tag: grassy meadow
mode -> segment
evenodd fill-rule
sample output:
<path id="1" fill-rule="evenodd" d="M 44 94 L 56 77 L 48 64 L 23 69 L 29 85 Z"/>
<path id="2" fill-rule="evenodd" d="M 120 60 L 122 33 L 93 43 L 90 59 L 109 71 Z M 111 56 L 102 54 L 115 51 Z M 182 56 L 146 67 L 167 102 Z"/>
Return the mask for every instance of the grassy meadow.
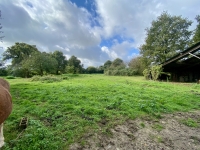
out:
<path id="1" fill-rule="evenodd" d="M 86 144 L 83 138 L 81 138 L 84 134 L 89 132 L 94 133 L 99 133 L 99 132 L 110 135 L 108 129 L 113 127 L 114 125 L 119 124 L 128 119 L 134 119 L 138 117 L 149 116 L 149 118 L 161 118 L 163 113 L 171 113 L 175 111 L 188 111 L 198 109 L 200 109 L 200 85 L 195 83 L 178 83 L 147 81 L 142 77 L 126 77 L 98 75 L 63 75 L 64 79 L 60 82 L 52 82 L 52 83 L 37 81 L 31 81 L 31 79 L 18 78 L 14 79 L 6 79 L 10 82 L 11 88 L 11 92 L 13 100 L 13 109 L 12 113 L 6 121 L 4 125 L 4 133 L 6 145 L 4 146 L 3 150 L 36 150 L 40 149 L 45 150 L 67 150 L 70 144 L 76 141 L 80 142 L 82 144 Z M 28 117 L 28 127 L 24 130 L 19 127 L 19 124 L 22 117 Z"/>

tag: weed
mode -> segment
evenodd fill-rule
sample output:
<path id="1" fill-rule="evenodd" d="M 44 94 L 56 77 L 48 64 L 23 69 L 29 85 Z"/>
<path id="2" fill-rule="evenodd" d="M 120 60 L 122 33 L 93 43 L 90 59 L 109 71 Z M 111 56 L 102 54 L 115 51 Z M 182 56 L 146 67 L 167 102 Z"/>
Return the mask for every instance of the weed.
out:
<path id="1" fill-rule="evenodd" d="M 159 124 L 155 124 L 151 127 L 154 129 L 158 131 L 162 131 L 164 129 L 163 125 Z"/>
<path id="2" fill-rule="evenodd" d="M 145 126 L 145 125 L 142 121 L 142 123 L 140 123 L 140 125 L 143 129 Z"/>
<path id="3" fill-rule="evenodd" d="M 194 128 L 198 127 L 199 127 L 199 126 L 196 120 L 194 120 L 190 118 L 186 119 L 180 121 L 185 125 L 189 127 L 196 127 Z"/>
<path id="4" fill-rule="evenodd" d="M 162 137 L 160 136 L 155 137 L 157 138 L 157 142 L 159 143 L 163 143 L 164 141 Z"/>

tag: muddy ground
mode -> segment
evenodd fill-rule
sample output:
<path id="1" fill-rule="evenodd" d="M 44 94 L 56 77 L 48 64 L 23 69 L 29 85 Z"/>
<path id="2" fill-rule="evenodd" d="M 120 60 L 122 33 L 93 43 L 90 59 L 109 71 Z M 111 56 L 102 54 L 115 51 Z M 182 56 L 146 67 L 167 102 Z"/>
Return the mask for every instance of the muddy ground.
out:
<path id="1" fill-rule="evenodd" d="M 83 137 L 81 142 L 72 144 L 70 147 L 70 150 L 200 150 L 200 111 L 195 111 L 191 112 L 182 112 L 171 114 L 163 115 L 161 119 L 150 119 L 147 117 L 140 119 L 132 120 L 128 120 L 124 123 L 116 126 L 108 131 L 109 134 L 102 133 L 100 134 L 88 133 Z"/>

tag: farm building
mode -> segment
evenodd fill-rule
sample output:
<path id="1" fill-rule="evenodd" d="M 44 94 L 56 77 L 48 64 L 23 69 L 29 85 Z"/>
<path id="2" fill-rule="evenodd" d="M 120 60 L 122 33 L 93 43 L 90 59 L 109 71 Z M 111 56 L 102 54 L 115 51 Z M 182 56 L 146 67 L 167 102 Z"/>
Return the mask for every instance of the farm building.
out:
<path id="1" fill-rule="evenodd" d="M 167 72 L 171 74 L 171 81 L 182 82 L 198 82 L 196 81 L 200 80 L 200 42 L 199 42 L 185 50 L 171 58 L 162 64 L 163 68 L 163 72 Z"/>

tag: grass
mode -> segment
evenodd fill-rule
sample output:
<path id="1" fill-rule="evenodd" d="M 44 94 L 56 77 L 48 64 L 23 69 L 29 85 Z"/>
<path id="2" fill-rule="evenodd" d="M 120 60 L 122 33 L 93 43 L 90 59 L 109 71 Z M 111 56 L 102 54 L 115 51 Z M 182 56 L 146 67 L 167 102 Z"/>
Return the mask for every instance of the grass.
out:
<path id="1" fill-rule="evenodd" d="M 194 93 L 200 93 L 200 85 L 190 83 L 186 84 L 182 84 L 161 82 L 147 81 L 142 77 L 124 77 L 97 75 L 61 75 L 67 80 L 63 80 L 60 82 L 34 82 L 29 79 L 18 78 L 14 79 L 8 79 L 11 85 L 11 92 L 13 99 L 13 109 L 12 113 L 6 121 L 4 126 L 4 130 L 6 145 L 2 150 L 29 150 L 27 149 L 36 150 L 40 149 L 47 150 L 51 149 L 58 150 L 68 150 L 70 144 L 76 141 L 82 142 L 82 144 L 86 144 L 82 140 L 83 134 L 90 132 L 94 133 L 103 132 L 108 132 L 108 129 L 119 123 L 128 119 L 133 119 L 147 115 L 159 118 L 162 113 L 170 113 L 176 111 L 188 111 L 200 108 L 199 95 Z M 19 122 L 22 117 L 29 117 L 29 122 L 28 127 L 23 131 L 19 127 Z M 101 125 L 102 120 L 106 121 Z M 99 130 L 101 126 L 103 129 Z"/>
<path id="2" fill-rule="evenodd" d="M 164 129 L 163 125 L 159 124 L 155 124 L 151 127 L 157 131 L 162 131 Z"/>
<path id="3" fill-rule="evenodd" d="M 199 127 L 198 122 L 195 120 L 191 118 L 187 118 L 189 119 L 184 119 L 180 121 L 185 125 L 189 127 L 195 127 L 195 128 Z"/>

